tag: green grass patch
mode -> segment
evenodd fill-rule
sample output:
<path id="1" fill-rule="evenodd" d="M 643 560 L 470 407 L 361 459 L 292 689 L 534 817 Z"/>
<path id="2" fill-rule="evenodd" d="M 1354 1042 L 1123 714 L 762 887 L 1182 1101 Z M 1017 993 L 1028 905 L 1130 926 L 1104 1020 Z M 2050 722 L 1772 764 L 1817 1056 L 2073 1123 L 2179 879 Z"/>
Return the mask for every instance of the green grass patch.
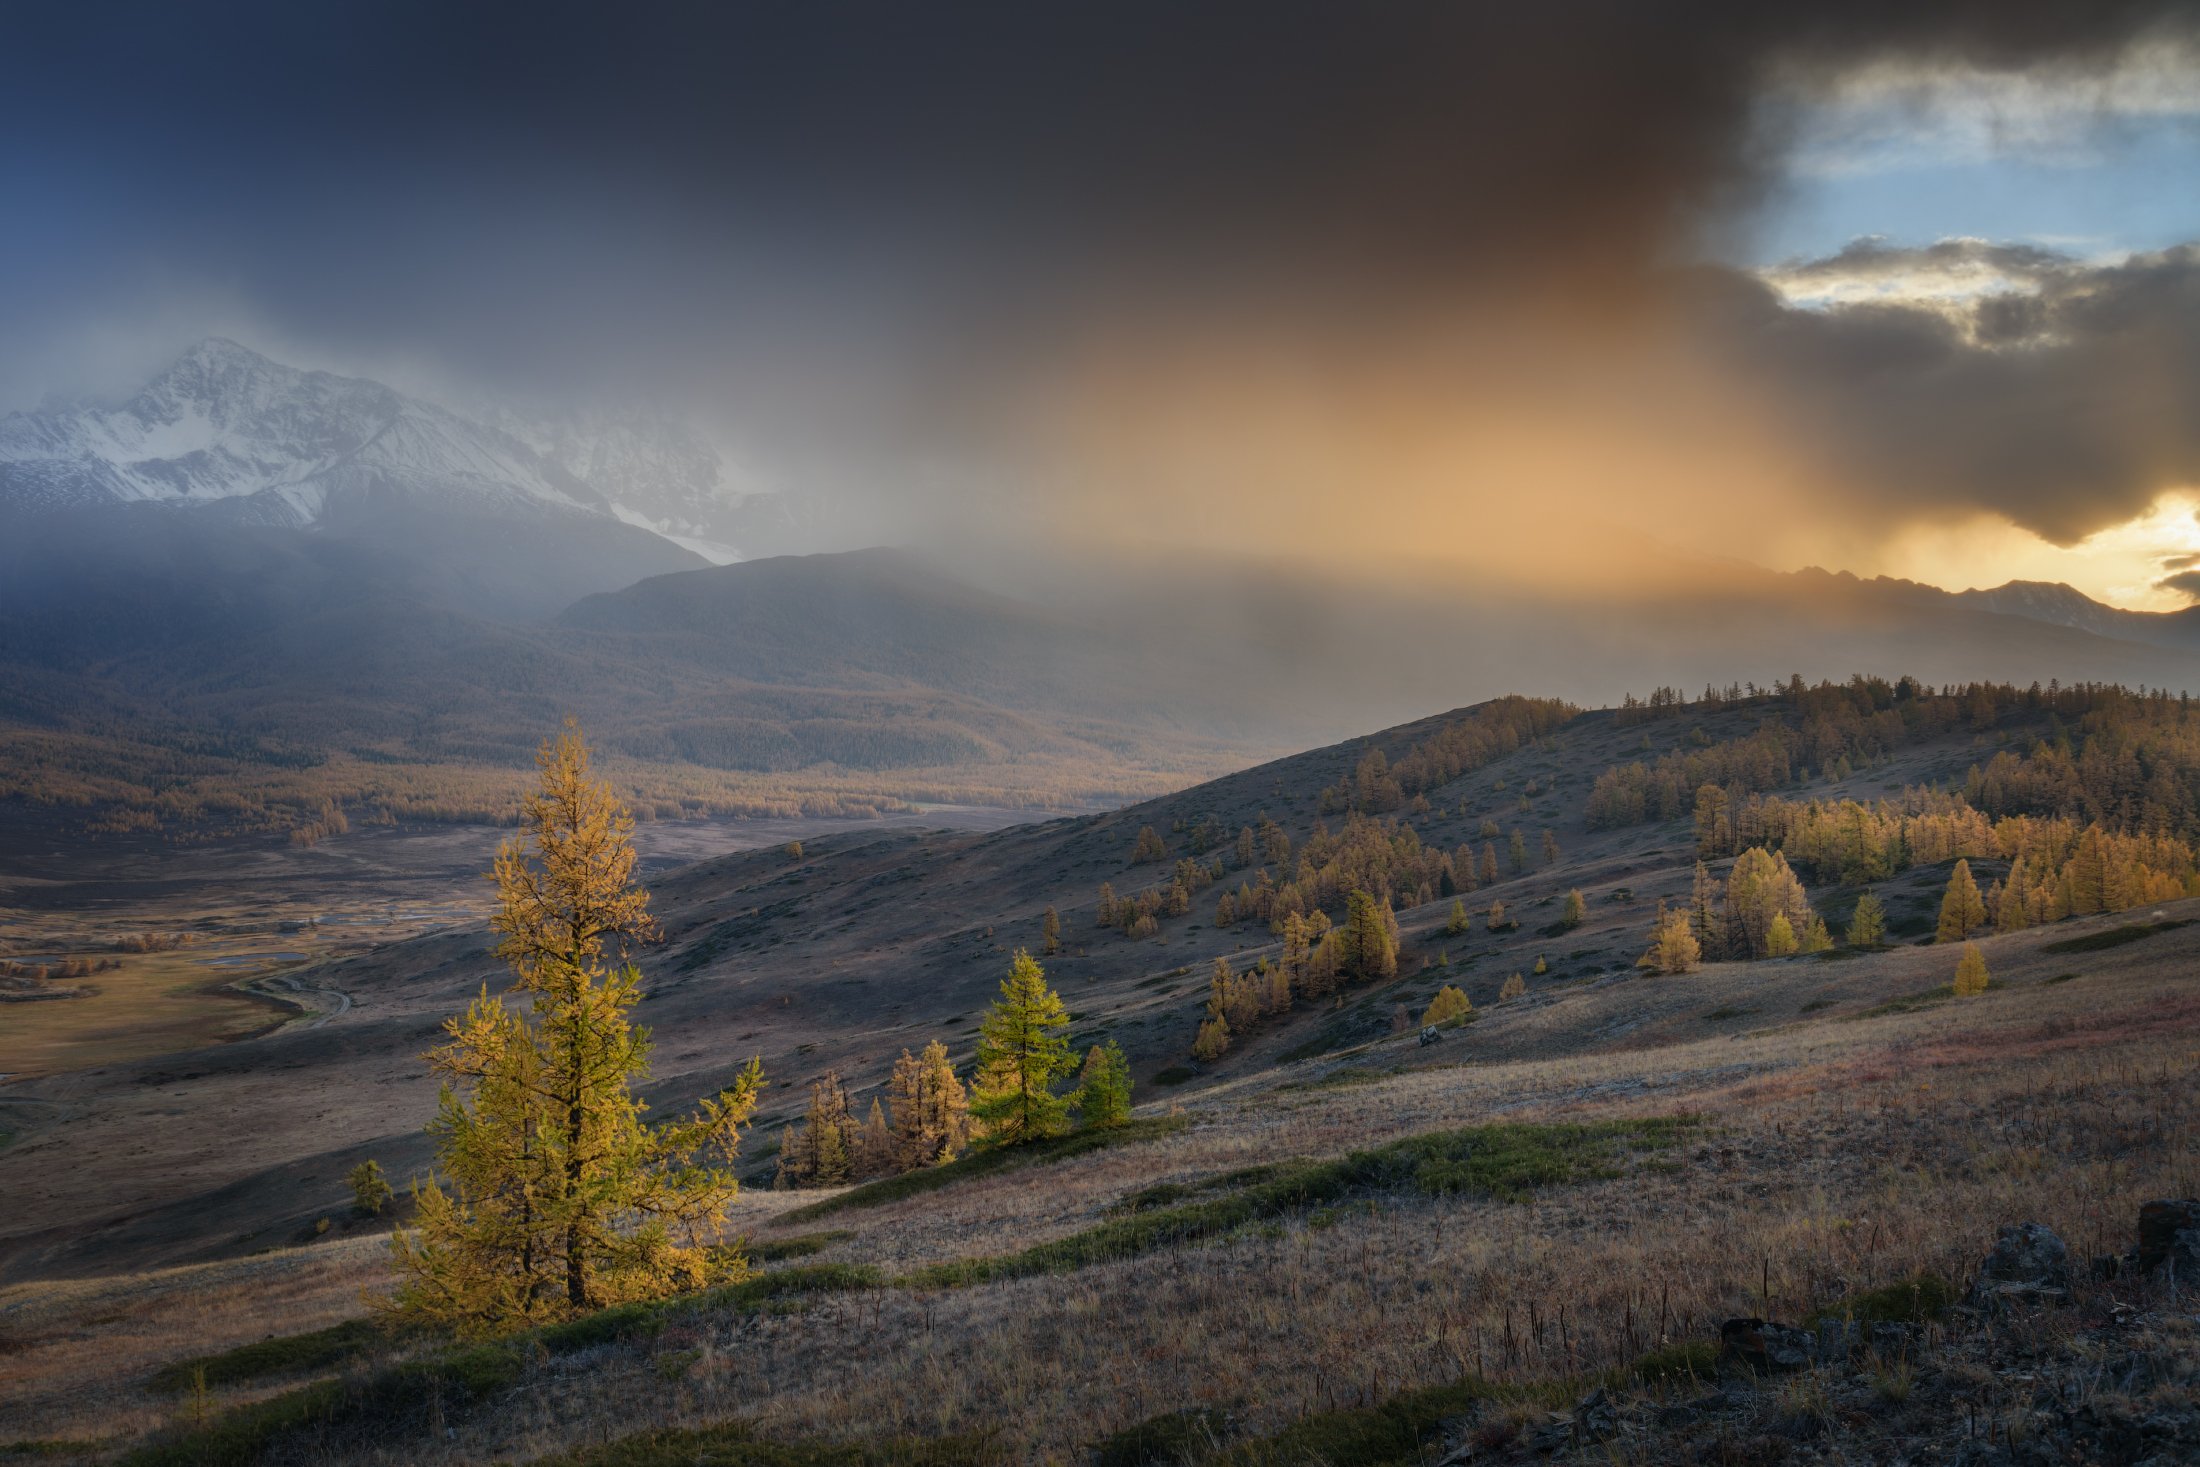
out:
<path id="1" fill-rule="evenodd" d="M 1504 1124 L 1428 1133 L 1330 1161 L 1283 1163 L 1221 1196 L 1136 1212 L 1015 1253 L 951 1261 L 922 1268 L 900 1281 L 913 1287 L 954 1287 L 1074 1269 L 1224 1235 L 1238 1229 L 1377 1195 L 1477 1195 L 1518 1202 L 1543 1187 L 1618 1176 L 1629 1152 L 1663 1148 L 1696 1122 L 1690 1117 L 1673 1117 L 1572 1124 Z"/>
<path id="2" fill-rule="evenodd" d="M 2165 932 L 2192 925 L 2190 919 L 2152 923 L 2131 924 L 2042 945 L 2039 952 L 2061 954 L 2101 951 L 2128 944 Z"/>
<path id="3" fill-rule="evenodd" d="M 1063 1161 L 1107 1147 L 1156 1139 L 1183 1130 L 1190 1122 L 1182 1115 L 1135 1119 L 1123 1126 L 1105 1130 L 1083 1130 L 1027 1145 L 975 1151 L 944 1164 L 863 1183 L 834 1196 L 784 1214 L 787 1221 L 811 1221 L 851 1209 L 880 1206 L 965 1181 L 1015 1168 Z"/>
<path id="4" fill-rule="evenodd" d="M 1222 1445 L 1227 1429 L 1227 1417 L 1221 1412 L 1205 1407 L 1166 1413 L 1115 1432 L 1094 1445 L 1093 1467 L 1155 1467 L 1160 1464 L 1182 1467 L 1208 1461 Z"/>
<path id="5" fill-rule="evenodd" d="M 217 1353 L 185 1359 L 163 1367 L 148 1380 L 147 1389 L 160 1394 L 179 1394 L 193 1389 L 203 1370 L 203 1384 L 210 1389 L 286 1375 L 299 1375 L 342 1368 L 396 1341 L 390 1325 L 376 1318 L 358 1318 L 310 1332 L 270 1338 Z"/>
<path id="6" fill-rule="evenodd" d="M 745 1250 L 750 1261 L 755 1264 L 773 1263 L 812 1256 L 855 1235 L 851 1230 L 824 1230 L 782 1238 L 750 1241 Z"/>
<path id="7" fill-rule="evenodd" d="M 1908 1279 L 1850 1295 L 1811 1316 L 1807 1323 L 1814 1325 L 1825 1320 L 1853 1320 L 1864 1323 L 1926 1323 L 1939 1319 L 1962 1298 L 1960 1288 L 1936 1274 L 1920 1273 Z"/>
<path id="8" fill-rule="evenodd" d="M 532 1467 L 985 1467 L 1010 1460 L 1005 1451 L 981 1437 L 927 1438 L 900 1437 L 849 1442 L 789 1442 L 765 1438 L 744 1422 L 724 1422 L 699 1429 L 657 1429 L 596 1446 L 536 1459 Z"/>

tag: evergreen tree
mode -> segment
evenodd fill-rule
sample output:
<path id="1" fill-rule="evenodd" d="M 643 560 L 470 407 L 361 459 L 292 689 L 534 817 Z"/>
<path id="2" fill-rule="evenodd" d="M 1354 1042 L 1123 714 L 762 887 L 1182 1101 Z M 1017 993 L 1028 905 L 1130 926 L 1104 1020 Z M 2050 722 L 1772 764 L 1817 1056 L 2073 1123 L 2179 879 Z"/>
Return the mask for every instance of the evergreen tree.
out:
<path id="1" fill-rule="evenodd" d="M 1423 1026 L 1453 1027 L 1462 1024 L 1472 1017 L 1473 1011 L 1471 1002 L 1463 990 L 1454 985 L 1446 985 L 1437 992 L 1421 1019 Z"/>
<path id="2" fill-rule="evenodd" d="M 1348 897 L 1347 916 L 1342 931 L 1344 935 L 1342 956 L 1345 967 L 1354 976 L 1364 980 L 1388 978 L 1396 974 L 1395 940 L 1388 910 L 1366 891 L 1355 889 Z"/>
<path id="3" fill-rule="evenodd" d="M 1774 914 L 1767 932 L 1765 942 L 1765 956 L 1775 958 L 1789 956 L 1797 951 L 1799 940 L 1786 912 L 1782 911 Z"/>
<path id="4" fill-rule="evenodd" d="M 757 1061 L 688 1120 L 648 1127 L 631 1086 L 648 1074 L 649 1037 L 628 1020 L 642 981 L 627 954 L 654 933 L 645 892 L 633 879 L 632 817 L 590 772 L 588 747 L 572 724 L 537 756 L 542 784 L 522 805 L 523 838 L 500 847 L 493 868 L 501 903 L 491 925 L 530 1010 L 517 1014 L 483 990 L 468 1011 L 445 1024 L 449 1041 L 427 1057 L 446 1077 L 435 1122 L 438 1174 L 415 1186 L 418 1225 L 391 1240 L 401 1280 L 390 1307 L 417 1319 L 474 1331 L 672 1293 L 742 1274 L 746 1264 L 722 1242 L 724 1209 L 738 1189 L 729 1165 L 763 1082 Z"/>
<path id="5" fill-rule="evenodd" d="M 933 1040 L 919 1058 L 904 1050 L 889 1079 L 897 1170 L 912 1170 L 950 1161 L 968 1145 L 970 1133 L 967 1096 L 941 1041 Z"/>
<path id="6" fill-rule="evenodd" d="M 1585 919 L 1585 903 L 1582 895 L 1578 888 L 1567 892 L 1562 909 L 1561 924 L 1568 931 L 1580 926 Z"/>
<path id="7" fill-rule="evenodd" d="M 352 1188 L 354 1210 L 362 1215 L 379 1215 L 394 1193 L 377 1161 L 371 1158 L 361 1162 L 347 1174 L 347 1183 Z"/>
<path id="8" fill-rule="evenodd" d="M 1952 985 L 1956 997 L 1973 997 L 1985 992 L 1989 982 L 1988 969 L 1982 952 L 1975 943 L 1965 942 Z"/>
<path id="9" fill-rule="evenodd" d="M 1042 943 L 1044 953 L 1049 956 L 1057 954 L 1061 949 L 1059 915 L 1054 906 L 1050 905 L 1045 910 L 1042 920 Z"/>
<path id="10" fill-rule="evenodd" d="M 858 1169 L 859 1131 L 849 1110 L 845 1089 L 837 1072 L 829 1070 L 813 1086 L 803 1124 L 784 1131 L 777 1168 L 783 1185 L 802 1187 L 838 1186 L 849 1182 Z"/>
<path id="11" fill-rule="evenodd" d="M 982 1021 L 970 1112 L 983 1129 L 983 1140 L 987 1146 L 1012 1145 L 1053 1136 L 1064 1130 L 1067 1102 L 1053 1091 L 1054 1083 L 1076 1066 L 1065 1037 L 1070 1021 L 1061 999 L 1046 983 L 1043 969 L 1027 952 L 1017 952 L 1008 978 L 1002 981 L 1001 994 Z"/>
<path id="12" fill-rule="evenodd" d="M 858 1177 L 875 1177 L 898 1171 L 898 1150 L 880 1100 L 874 1096 L 867 1120 L 855 1138 L 853 1172 Z"/>
<path id="13" fill-rule="evenodd" d="M 1127 1124 L 1131 1116 L 1131 1078 L 1127 1060 L 1117 1043 L 1111 1039 L 1105 1046 L 1094 1046 L 1087 1055 L 1076 1095 L 1081 1127 L 1088 1129 L 1107 1129 Z"/>
<path id="14" fill-rule="evenodd" d="M 1967 860 L 1959 858 L 1954 865 L 1943 899 L 1936 936 L 1936 942 L 1962 941 L 1985 926 L 1987 914 L 1985 903 L 1970 871 Z"/>
<path id="15" fill-rule="evenodd" d="M 1846 934 L 1848 945 L 1853 948 L 1865 949 L 1878 947 L 1883 940 L 1885 930 L 1884 909 L 1874 893 L 1866 891 L 1859 897 Z"/>
<path id="16" fill-rule="evenodd" d="M 1645 965 L 1662 974 L 1672 975 L 1691 971 L 1700 959 L 1701 950 L 1686 912 L 1664 912 L 1662 907 L 1653 931 L 1651 947 L 1644 960 Z"/>

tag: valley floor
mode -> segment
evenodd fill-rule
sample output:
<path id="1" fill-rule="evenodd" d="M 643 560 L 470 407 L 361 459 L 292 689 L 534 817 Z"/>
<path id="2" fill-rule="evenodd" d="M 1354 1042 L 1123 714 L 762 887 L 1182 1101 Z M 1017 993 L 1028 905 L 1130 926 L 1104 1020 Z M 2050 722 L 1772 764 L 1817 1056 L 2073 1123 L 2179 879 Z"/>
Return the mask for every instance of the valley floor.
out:
<path id="1" fill-rule="evenodd" d="M 1480 1410 L 1484 1461 L 1525 1450 L 1555 1399 L 1535 1383 L 1583 1379 L 1661 1348 L 1715 1342 L 1721 1319 L 1758 1314 L 1792 1322 L 1919 1274 L 1965 1283 L 2003 1225 L 2034 1220 L 2057 1231 L 2078 1261 L 2077 1304 L 2025 1326 L 2039 1348 L 2080 1350 L 2081 1321 L 2128 1319 L 2160 1302 L 2085 1276 L 2085 1259 L 2126 1249 L 2140 1203 L 2200 1193 L 2200 924 L 2200 901 L 1987 939 L 1995 987 L 1973 1000 L 1935 995 L 1953 962 L 1947 947 L 1709 967 L 1680 977 L 1613 976 L 1497 1006 L 1435 1046 L 1403 1034 L 1308 1062 L 1260 1067 L 1173 1100 L 1145 1094 L 1142 1115 L 1184 1124 L 1071 1160 L 1013 1168 L 883 1204 L 790 1218 L 822 1195 L 749 1192 L 738 1206 L 755 1240 L 809 1238 L 818 1262 L 874 1266 L 881 1283 L 771 1305 L 697 1308 L 646 1335 L 530 1357 L 513 1383 L 474 1408 L 279 1442 L 269 1459 L 358 1464 L 526 1461 L 569 1450 L 601 1463 L 720 1459 L 604 1447 L 638 1432 L 744 1420 L 771 1439 L 976 1436 L 1002 1462 L 1081 1463 L 1109 1435 L 1169 1413 L 1208 1410 L 1199 1427 L 1234 1442 L 1277 1443 L 1267 1461 L 1370 1460 L 1320 1457 L 1307 1422 L 1470 1378 L 1517 1390 Z M 0 1438 L 123 1445 L 178 1421 L 178 1398 L 148 1391 L 150 1373 L 181 1358 L 354 1317 L 388 1281 L 377 1239 L 352 1239 L 140 1276 L 17 1285 L 0 1292 Z M 1250 1194 L 1244 1167 L 1332 1157 L 1447 1128 L 1495 1126 L 1466 1147 L 1500 1147 L 1518 1124 L 1635 1122 L 1687 1117 L 1675 1135 L 1629 1127 L 1600 1161 L 1520 1186 L 1521 1198 L 1367 1185 L 1317 1206 L 1274 1205 L 1208 1239 L 1147 1246 L 1128 1233 L 1026 1277 L 1000 1259 L 1109 1225 L 1137 1192 L 1158 1207 Z M 1618 1449 L 1583 1446 L 1584 1460 L 1885 1461 L 1892 1447 L 1933 1462 L 1960 1403 L 1977 1421 L 2025 1418 L 2037 1381 L 1982 1369 L 1970 1339 L 1945 1322 L 1916 1339 L 1917 1389 L 1828 1404 L 1801 1436 L 1758 1429 L 1796 1416 L 1795 1385 L 1764 1389 L 1762 1403 Z M 2196 1357 L 2188 1302 L 2151 1338 L 2172 1384 L 2131 1390 L 2190 1403 Z M 2073 952 L 2054 945 L 2133 924 L 2155 924 L 2135 939 Z M 278 1378 L 215 1392 L 226 1406 L 296 1383 Z M 1673 1402 L 1702 1397 L 1704 1381 L 1641 1388 Z"/>

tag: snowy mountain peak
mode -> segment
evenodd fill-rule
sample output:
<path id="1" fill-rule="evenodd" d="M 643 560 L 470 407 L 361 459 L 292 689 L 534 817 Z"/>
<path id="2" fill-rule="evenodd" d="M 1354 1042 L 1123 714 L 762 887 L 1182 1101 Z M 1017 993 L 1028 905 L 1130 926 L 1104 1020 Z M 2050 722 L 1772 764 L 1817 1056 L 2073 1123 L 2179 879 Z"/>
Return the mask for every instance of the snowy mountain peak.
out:
<path id="1" fill-rule="evenodd" d="M 402 498 L 469 515 L 584 515 L 642 528 L 716 561 L 736 560 L 745 529 L 778 500 L 737 486 L 715 446 L 689 426 L 660 413 L 540 419 L 497 408 L 469 414 L 401 393 L 379 382 L 289 367 L 224 337 L 200 341 L 121 405 L 78 405 L 0 418 L 0 507 L 44 511 L 146 501 L 189 507 L 219 506 L 243 519 L 305 527 L 324 523 L 354 502 Z"/>

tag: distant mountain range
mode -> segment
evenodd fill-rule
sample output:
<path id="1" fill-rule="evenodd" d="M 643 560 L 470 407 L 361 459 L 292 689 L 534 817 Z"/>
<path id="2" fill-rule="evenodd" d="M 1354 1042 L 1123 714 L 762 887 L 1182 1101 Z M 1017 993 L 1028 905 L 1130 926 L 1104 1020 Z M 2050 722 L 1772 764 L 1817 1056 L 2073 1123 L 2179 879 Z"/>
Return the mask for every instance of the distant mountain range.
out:
<path id="1" fill-rule="evenodd" d="M 273 740 L 289 750 L 425 763 L 519 761 L 562 713 L 580 713 L 609 749 L 638 759 L 798 777 L 804 769 L 883 772 L 985 768 L 1002 774 L 984 787 L 1139 791 L 1513 690 L 1595 704 L 1658 686 L 1908 672 L 1932 682 L 2095 679 L 2178 689 L 2200 687 L 2200 609 L 2153 615 L 2103 606 L 2067 586 L 2020 582 L 1958 594 L 1907 581 L 1705 564 L 1684 592 L 1534 595 L 1411 581 L 1375 584 L 1221 560 L 1025 569 L 1023 598 L 979 588 L 935 563 L 890 550 L 710 563 L 743 550 L 744 527 L 786 522 L 782 501 L 748 491 L 702 433 L 651 412 L 535 416 L 507 407 L 447 408 L 369 381 L 295 370 L 219 339 L 203 343 L 128 400 L 0 418 L 0 728 L 129 732 L 150 748 L 187 734 Z"/>
<path id="2" fill-rule="evenodd" d="M 498 404 L 468 412 L 403 394 L 379 382 L 287 367 L 225 339 L 204 340 L 122 403 L 67 406 L 0 417 L 0 515 L 69 520 L 75 543 L 139 538 L 133 527 L 159 511 L 189 512 L 231 529 L 305 532 L 418 562 L 447 561 L 439 598 L 490 614 L 543 615 L 588 591 L 613 588 L 652 574 L 742 558 L 745 541 L 781 530 L 790 516 L 781 498 L 739 486 L 716 448 L 693 426 L 650 412 L 532 415 Z"/>

